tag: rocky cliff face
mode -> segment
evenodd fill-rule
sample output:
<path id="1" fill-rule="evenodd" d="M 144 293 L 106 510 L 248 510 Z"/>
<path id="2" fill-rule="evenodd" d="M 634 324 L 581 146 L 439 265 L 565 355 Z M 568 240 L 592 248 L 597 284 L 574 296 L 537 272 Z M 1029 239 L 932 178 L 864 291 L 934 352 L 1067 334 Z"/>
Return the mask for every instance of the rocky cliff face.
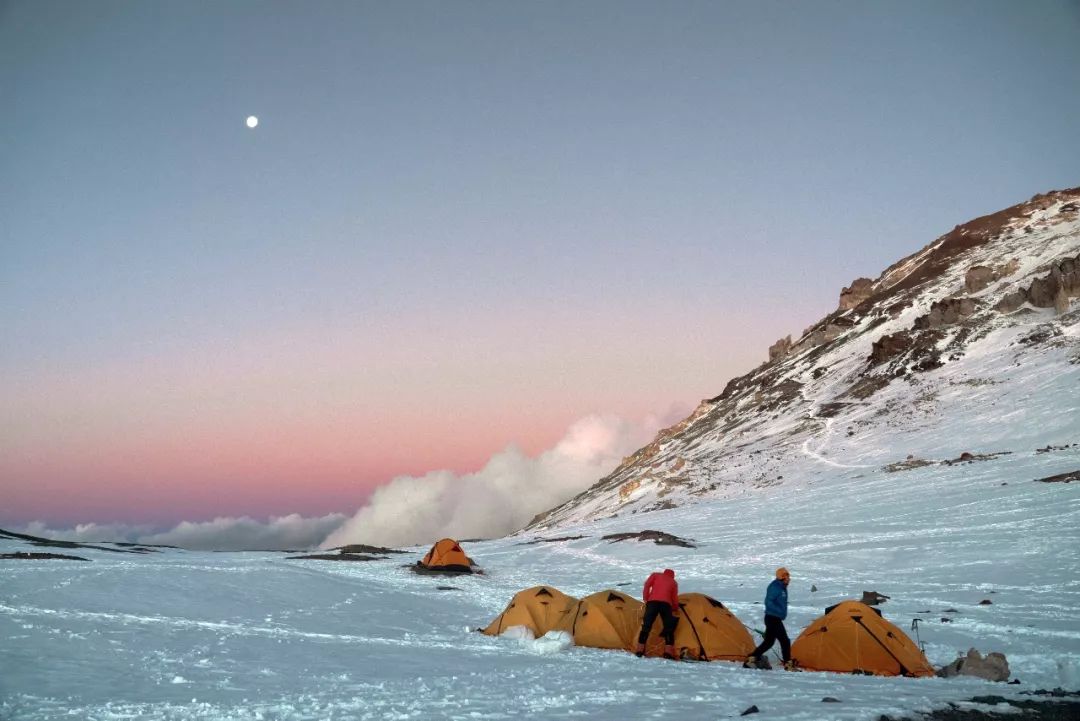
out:
<path id="1" fill-rule="evenodd" d="M 785 337 L 768 349 L 768 361 L 744 376 L 730 380 L 720 394 L 703 401 L 690 416 L 663 432 L 588 490 L 534 519 L 529 527 L 546 527 L 627 513 L 641 513 L 693 502 L 697 498 L 751 492 L 754 487 L 807 481 L 815 464 L 842 465 L 821 450 L 836 447 L 837 427 L 849 437 L 869 428 L 895 427 L 897 442 L 878 446 L 851 469 L 901 462 L 910 450 L 902 440 L 906 427 L 935 422 L 947 433 L 951 417 L 965 413 L 965 407 L 992 399 L 986 388 L 1030 380 L 1045 372 L 1076 374 L 1076 407 L 1080 407 L 1080 253 L 1080 187 L 1036 196 L 1031 200 L 960 225 L 916 253 L 895 263 L 874 279 L 860 278 L 841 291 L 838 309 L 811 326 L 796 339 Z M 957 452 L 978 446 L 985 439 L 956 437 Z"/>

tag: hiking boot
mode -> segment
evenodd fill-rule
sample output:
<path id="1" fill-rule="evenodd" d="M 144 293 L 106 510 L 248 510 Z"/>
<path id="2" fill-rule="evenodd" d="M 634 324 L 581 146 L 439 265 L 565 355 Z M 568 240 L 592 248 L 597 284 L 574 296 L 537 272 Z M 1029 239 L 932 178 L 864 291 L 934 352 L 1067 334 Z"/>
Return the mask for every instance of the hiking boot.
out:
<path id="1" fill-rule="evenodd" d="M 637 657 L 643 657 L 645 653 L 645 644 L 641 643 L 638 643 L 634 652 Z"/>
<path id="2" fill-rule="evenodd" d="M 783 662 L 783 668 L 788 671 L 797 671 L 801 670 L 795 660 L 791 659 Z"/>
<path id="3" fill-rule="evenodd" d="M 677 655 L 675 649 L 673 645 L 666 645 L 664 649 L 663 656 L 664 658 L 673 660 L 677 660 Z"/>
<path id="4" fill-rule="evenodd" d="M 753 655 L 749 655 L 743 664 L 743 668 L 758 668 L 758 658 Z"/>

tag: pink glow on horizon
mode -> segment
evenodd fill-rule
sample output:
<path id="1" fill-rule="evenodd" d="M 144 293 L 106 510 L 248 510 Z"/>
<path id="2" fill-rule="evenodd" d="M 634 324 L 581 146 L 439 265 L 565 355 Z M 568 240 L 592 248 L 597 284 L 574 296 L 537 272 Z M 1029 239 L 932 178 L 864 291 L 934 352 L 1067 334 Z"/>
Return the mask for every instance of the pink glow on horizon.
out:
<path id="1" fill-rule="evenodd" d="M 12 431 L 0 440 L 0 484 L 4 497 L 2 517 L 15 520 L 161 522 L 242 515 L 353 513 L 376 487 L 400 475 L 420 476 L 431 470 L 475 471 L 511 443 L 532 456 L 552 446 L 575 420 L 595 412 L 614 412 L 628 419 L 666 413 L 675 399 L 692 408 L 701 397 L 718 392 L 731 373 L 699 358 L 733 356 L 729 349 L 715 349 L 703 334 L 683 336 L 680 356 L 671 356 L 673 324 L 651 334 L 659 343 L 640 344 L 645 330 L 591 328 L 592 335 L 573 334 L 575 347 L 550 346 L 551 326 L 531 335 L 507 329 L 527 322 L 502 318 L 482 330 L 446 327 L 437 338 L 422 337 L 424 328 L 400 328 L 383 337 L 378 354 L 343 333 L 305 333 L 232 342 L 227 349 L 211 345 L 136 355 L 85 368 L 34 369 L 12 387 L 4 425 Z"/>

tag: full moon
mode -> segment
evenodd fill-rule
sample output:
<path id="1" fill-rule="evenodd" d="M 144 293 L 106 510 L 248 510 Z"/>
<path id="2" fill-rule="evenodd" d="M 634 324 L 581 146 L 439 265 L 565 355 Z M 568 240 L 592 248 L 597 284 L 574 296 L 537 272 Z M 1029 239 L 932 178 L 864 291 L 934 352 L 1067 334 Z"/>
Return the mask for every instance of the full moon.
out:
<path id="1" fill-rule="evenodd" d="M 257 117 L 252 115 L 253 116 L 248 116 L 246 120 L 246 124 L 248 128 L 255 128 L 258 124 L 259 121 Z"/>

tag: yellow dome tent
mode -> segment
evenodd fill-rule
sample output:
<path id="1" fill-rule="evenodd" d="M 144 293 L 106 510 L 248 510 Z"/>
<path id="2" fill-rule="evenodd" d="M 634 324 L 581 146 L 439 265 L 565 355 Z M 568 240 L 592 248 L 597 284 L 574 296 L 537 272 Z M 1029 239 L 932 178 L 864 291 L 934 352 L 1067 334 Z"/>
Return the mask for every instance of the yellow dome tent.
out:
<path id="1" fill-rule="evenodd" d="M 722 660 L 743 662 L 756 646 L 750 633 L 738 618 L 719 601 L 701 593 L 679 594 L 680 615 L 675 631 L 674 644 L 678 658 L 703 661 Z M 648 656 L 662 656 L 664 643 L 661 636 L 662 624 L 657 620 L 652 629 L 645 649 Z"/>
<path id="2" fill-rule="evenodd" d="M 556 626 L 571 610 L 578 600 L 550 586 L 537 586 L 517 592 L 504 611 L 481 632 L 487 635 L 495 636 L 514 626 L 527 626 L 538 639 Z"/>
<path id="3" fill-rule="evenodd" d="M 436 542 L 428 552 L 418 564 L 422 568 L 431 571 L 438 571 L 464 573 L 473 573 L 474 562 L 467 556 L 455 539 L 445 538 Z"/>
<path id="4" fill-rule="evenodd" d="M 792 646 L 792 657 L 800 667 L 807 670 L 874 674 L 872 675 L 926 677 L 934 675 L 934 670 L 919 647 L 896 626 L 882 618 L 877 610 L 857 601 L 845 601 L 826 610 L 826 614 L 815 621 L 801 633 Z"/>
<path id="5" fill-rule="evenodd" d="M 632 651 L 636 644 L 643 616 L 644 603 L 621 592 L 613 590 L 604 590 L 578 600 L 556 625 L 554 630 L 566 631 L 573 637 L 575 645 L 588 647 Z"/>

